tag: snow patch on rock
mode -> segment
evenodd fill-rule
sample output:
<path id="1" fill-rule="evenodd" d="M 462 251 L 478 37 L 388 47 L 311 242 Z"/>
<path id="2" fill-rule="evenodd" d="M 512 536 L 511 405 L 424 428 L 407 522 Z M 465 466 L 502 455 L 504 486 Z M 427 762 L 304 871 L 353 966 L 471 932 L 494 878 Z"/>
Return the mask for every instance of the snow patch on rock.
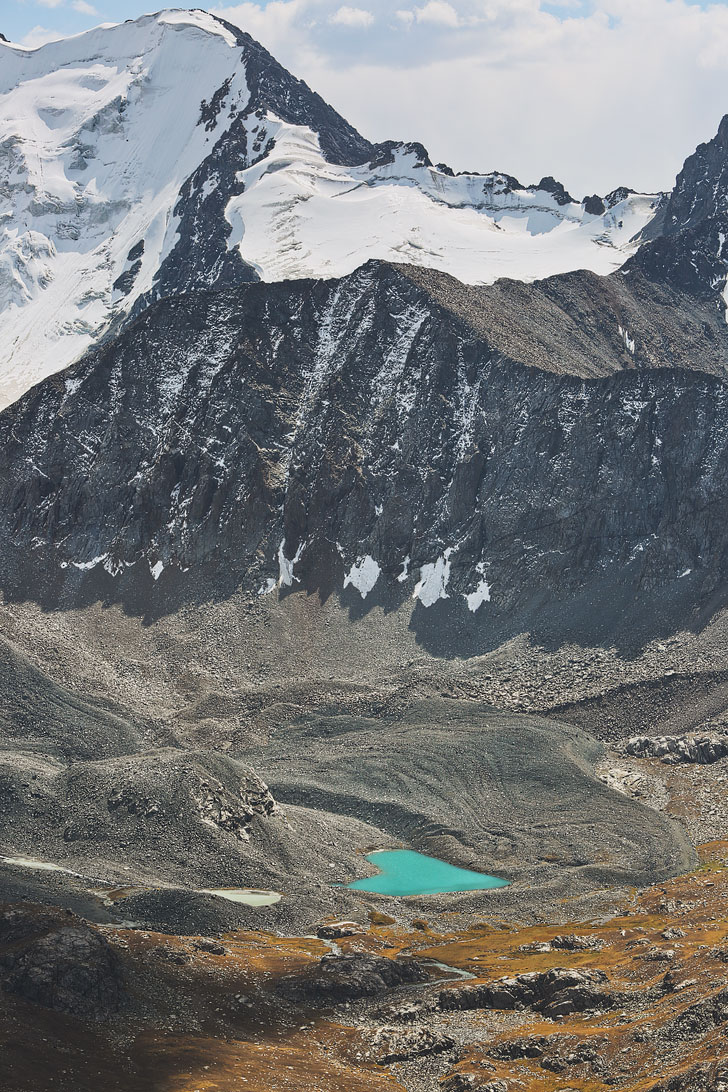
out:
<path id="1" fill-rule="evenodd" d="M 278 553 L 279 571 L 279 587 L 292 587 L 294 582 L 298 582 L 298 578 L 294 573 L 294 568 L 300 559 L 305 547 L 305 543 L 301 543 L 298 548 L 295 555 L 292 559 L 287 558 L 285 550 L 286 542 L 285 539 L 281 542 Z"/>
<path id="2" fill-rule="evenodd" d="M 76 568 L 83 571 L 88 571 L 103 563 L 108 558 L 109 554 L 102 554 L 87 562 L 72 562 L 71 564 Z"/>
<path id="3" fill-rule="evenodd" d="M 139 300 L 154 292 L 157 274 L 179 240 L 190 203 L 219 190 L 219 210 L 231 228 L 225 244 L 267 280 L 343 277 L 373 258 L 442 270 L 468 283 L 489 284 L 504 276 L 528 281 L 584 268 L 604 275 L 620 267 L 636 248 L 635 237 L 653 217 L 659 195 L 627 194 L 602 216 L 587 215 L 582 204 L 498 174 L 457 176 L 431 165 L 408 145 L 353 167 L 327 161 L 318 133 L 305 124 L 286 123 L 271 110 L 251 112 L 246 69 L 248 50 L 221 21 L 202 11 L 170 10 L 115 25 L 108 25 L 31 50 L 4 47 L 0 83 L 0 191 L 4 199 L 0 253 L 0 407 L 16 399 L 34 383 L 74 362 L 116 322 L 126 320 Z M 401 316 L 401 335 L 385 368 L 383 393 L 397 397 L 406 416 L 417 394 L 416 374 L 407 370 L 423 319 L 415 306 Z M 223 180 L 211 154 L 235 124 L 241 128 L 225 154 L 235 160 L 234 186 Z M 201 102 L 217 107 L 201 125 Z M 331 360 L 322 359 L 321 377 L 329 374 Z M 307 395 L 318 388 L 316 372 Z"/>
<path id="4" fill-rule="evenodd" d="M 449 549 L 433 563 L 428 563 L 420 568 L 420 578 L 413 592 L 413 598 L 418 599 L 425 608 L 430 607 L 440 600 L 449 598 L 446 588 L 450 578 L 452 549 Z"/>
<path id="5" fill-rule="evenodd" d="M 474 613 L 485 603 L 491 601 L 491 589 L 485 577 L 485 566 L 482 562 L 477 565 L 476 570 L 481 578 L 479 583 L 473 592 L 463 595 L 470 611 Z"/>
<path id="6" fill-rule="evenodd" d="M 180 219 L 175 213 L 184 184 L 231 125 L 236 111 L 245 109 L 250 98 L 241 51 L 229 29 L 204 12 L 168 11 L 127 23 L 99 28 L 25 52 L 7 50 L 0 73 L 0 190 L 4 196 L 4 213 L 0 229 L 0 354 L 7 363 L 0 373 L 0 406 L 7 404 L 38 380 L 69 365 L 103 334 L 112 320 L 129 312 L 138 298 L 152 289 L 156 272 L 177 241 Z M 228 78 L 227 109 L 222 109 L 210 130 L 199 124 L 201 100 L 210 100 Z M 127 290 L 119 292 L 116 281 L 131 269 L 129 254 L 143 241 L 145 246 Z"/>
<path id="7" fill-rule="evenodd" d="M 375 586 L 381 573 L 381 567 L 369 554 L 359 558 L 351 568 L 344 581 L 344 589 L 352 584 L 358 591 L 364 600 Z"/>
<path id="8" fill-rule="evenodd" d="M 620 325 L 618 327 L 619 333 L 623 341 L 626 348 L 631 355 L 634 355 L 636 346 L 636 342 L 630 335 L 628 330 Z"/>

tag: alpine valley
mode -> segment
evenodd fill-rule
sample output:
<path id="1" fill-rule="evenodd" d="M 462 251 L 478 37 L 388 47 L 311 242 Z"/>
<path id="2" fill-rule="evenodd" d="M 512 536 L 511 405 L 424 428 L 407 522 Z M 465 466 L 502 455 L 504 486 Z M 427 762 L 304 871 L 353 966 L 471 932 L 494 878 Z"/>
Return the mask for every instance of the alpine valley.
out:
<path id="1" fill-rule="evenodd" d="M 686 161 L 671 193 L 573 196 L 552 176 L 528 185 L 505 173 L 456 174 L 415 142 L 371 143 L 241 29 L 203 11 L 170 10 L 29 49 L 0 40 L 0 1082 L 4 1092 L 555 1092 L 723 1092 L 728 1086 L 728 247 L 728 121 Z M 444 881 L 388 894 L 382 850 L 415 871 L 428 863 Z"/>

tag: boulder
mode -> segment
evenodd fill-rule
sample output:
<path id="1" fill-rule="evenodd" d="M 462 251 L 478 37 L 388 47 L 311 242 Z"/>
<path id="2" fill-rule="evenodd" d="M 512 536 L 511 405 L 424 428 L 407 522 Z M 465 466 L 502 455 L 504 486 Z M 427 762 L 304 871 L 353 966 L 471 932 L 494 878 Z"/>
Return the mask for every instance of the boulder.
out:
<path id="1" fill-rule="evenodd" d="M 355 922 L 345 921 L 340 922 L 326 923 L 318 928 L 316 934 L 318 938 L 326 940 L 336 940 L 363 934 L 364 931 L 361 925 Z"/>
<path id="2" fill-rule="evenodd" d="M 357 1000 L 364 997 L 373 997 L 399 986 L 428 982 L 429 974 L 425 966 L 417 963 L 392 960 L 379 956 L 356 953 L 344 955 L 327 955 L 315 967 L 304 970 L 301 974 L 284 978 L 280 984 L 280 990 L 289 1000 L 316 1003 L 328 1005 Z"/>

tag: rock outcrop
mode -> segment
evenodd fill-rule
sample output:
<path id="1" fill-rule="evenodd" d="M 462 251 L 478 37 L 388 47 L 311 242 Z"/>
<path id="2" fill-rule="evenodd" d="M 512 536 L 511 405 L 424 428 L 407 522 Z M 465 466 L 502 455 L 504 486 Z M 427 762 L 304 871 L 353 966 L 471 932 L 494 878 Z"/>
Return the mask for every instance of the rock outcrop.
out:
<path id="1" fill-rule="evenodd" d="M 521 1008 L 529 1008 L 551 1018 L 598 1009 L 611 1009 L 616 1002 L 615 992 L 608 988 L 607 974 L 599 970 L 573 970 L 558 968 L 543 972 L 533 972 L 501 979 L 491 983 L 440 991 L 438 1005 L 443 1011 L 477 1009 L 515 1010 Z"/>
<path id="2" fill-rule="evenodd" d="M 72 918 L 67 925 L 29 910 L 8 910 L 0 917 L 0 988 L 30 1003 L 83 1019 L 104 1020 L 118 1011 L 124 1003 L 126 995 L 119 959 L 104 938 L 81 921 Z"/>
<path id="3" fill-rule="evenodd" d="M 509 1092 L 511 1085 L 507 1081 L 500 1079 L 490 1080 L 486 1076 L 468 1073 L 456 1073 L 449 1076 L 442 1084 L 443 1092 Z"/>
<path id="4" fill-rule="evenodd" d="M 627 741 L 623 749 L 625 754 L 636 757 L 659 758 L 664 764 L 691 764 L 708 765 L 719 761 L 728 755 L 728 734 L 719 736 L 673 737 L 634 737 Z"/>

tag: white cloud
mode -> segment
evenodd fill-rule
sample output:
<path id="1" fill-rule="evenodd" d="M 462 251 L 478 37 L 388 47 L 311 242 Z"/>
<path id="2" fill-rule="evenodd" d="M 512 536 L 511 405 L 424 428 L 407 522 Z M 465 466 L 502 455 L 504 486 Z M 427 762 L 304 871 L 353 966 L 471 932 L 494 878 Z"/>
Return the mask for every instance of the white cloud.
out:
<path id="1" fill-rule="evenodd" d="M 460 17 L 452 4 L 443 0 L 430 0 L 423 7 L 414 9 L 413 13 L 417 21 L 421 23 L 429 23 L 441 26 L 457 27 L 461 25 Z"/>
<path id="2" fill-rule="evenodd" d="M 63 36 L 62 33 L 45 28 L 41 26 L 35 26 L 22 38 L 19 44 L 31 49 L 35 49 L 52 41 L 60 40 Z"/>
<path id="3" fill-rule="evenodd" d="M 374 16 L 370 11 L 359 8 L 347 6 L 343 6 L 330 16 L 329 20 L 332 24 L 352 28 L 360 28 L 364 29 L 370 27 L 374 22 Z"/>
<path id="4" fill-rule="evenodd" d="M 72 0 L 71 8 L 78 13 L 90 16 L 98 15 L 98 10 L 85 0 Z"/>
<path id="5" fill-rule="evenodd" d="M 65 0 L 35 0 L 39 5 L 46 8 L 53 9 L 60 7 L 64 4 Z"/>
<path id="6" fill-rule="evenodd" d="M 446 161 L 456 169 L 505 170 L 527 183 L 553 173 L 578 197 L 624 184 L 647 190 L 670 188 L 683 160 L 699 142 L 711 138 L 728 106 L 724 61 L 728 55 L 728 4 L 695 4 L 685 0 L 519 0 L 398 0 L 366 0 L 366 11 L 372 18 L 366 35 L 341 35 L 338 12 L 365 10 L 341 5 L 341 0 L 277 0 L 225 5 L 219 0 L 217 11 L 261 40 L 281 62 L 316 89 L 371 140 L 394 138 L 423 141 L 435 161 Z"/>

